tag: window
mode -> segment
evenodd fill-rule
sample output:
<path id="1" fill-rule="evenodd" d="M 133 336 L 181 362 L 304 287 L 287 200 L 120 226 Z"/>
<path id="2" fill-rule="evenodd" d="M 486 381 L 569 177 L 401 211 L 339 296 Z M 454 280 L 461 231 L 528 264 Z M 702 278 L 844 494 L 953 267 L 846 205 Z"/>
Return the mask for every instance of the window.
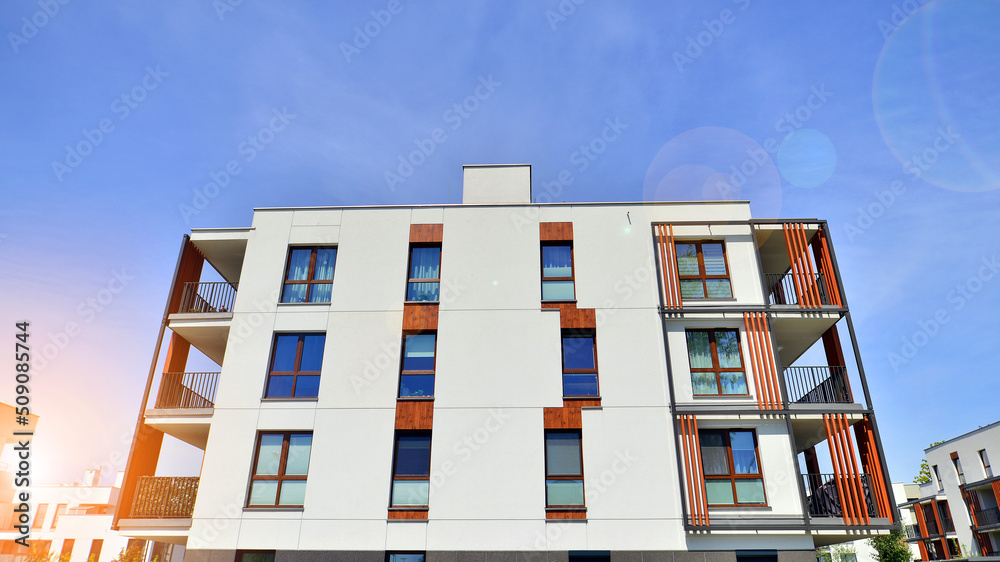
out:
<path id="1" fill-rule="evenodd" d="M 43 528 L 45 518 L 47 513 L 48 504 L 39 504 L 39 505 L 35 513 L 34 518 L 32 522 L 32 529 L 39 529 Z"/>
<path id="2" fill-rule="evenodd" d="M 755 433 L 751 430 L 701 430 L 699 434 L 707 500 L 708 506 L 766 505 L 762 475 L 759 467 Z"/>
<path id="3" fill-rule="evenodd" d="M 938 488 L 938 492 L 943 491 L 943 483 L 940 477 L 938 469 L 938 465 L 933 465 L 932 468 Z"/>
<path id="4" fill-rule="evenodd" d="M 964 485 L 966 483 L 961 463 L 956 454 L 952 459 L 957 475 L 959 483 Z"/>
<path id="5" fill-rule="evenodd" d="M 977 451 L 981 460 L 984 470 L 986 477 L 988 478 L 993 476 L 993 474 L 990 463 L 987 453 L 985 449 Z"/>
<path id="6" fill-rule="evenodd" d="M 304 334 L 276 334 L 265 398 L 314 398 L 318 396 L 318 392 L 325 340 L 325 333 L 306 333 Z"/>
<path id="7" fill-rule="evenodd" d="M 281 303 L 327 303 L 331 302 L 332 286 L 337 251 L 336 247 L 293 247 L 289 253 L 288 263 Z"/>
<path id="8" fill-rule="evenodd" d="M 409 276 L 406 301 L 413 301 L 437 302 L 439 298 L 440 278 L 440 267 L 441 245 L 413 245 L 410 250 L 410 259 Z"/>
<path id="9" fill-rule="evenodd" d="M 563 391 L 564 397 L 599 396 L 596 346 L 595 345 L 595 334 L 593 330 L 580 331 L 576 330 L 563 330 L 562 335 Z"/>
<path id="10" fill-rule="evenodd" d="M 678 276 L 680 284 L 682 298 L 733 298 L 728 272 L 724 244 L 720 242 L 677 242 L 675 246 L 678 268 Z"/>
<path id="11" fill-rule="evenodd" d="M 57 504 L 56 511 L 53 518 L 51 527 L 53 529 L 57 528 L 58 522 L 61 516 L 67 513 L 68 504 Z"/>
<path id="12" fill-rule="evenodd" d="M 275 552 L 276 551 L 250 550 L 237 551 L 236 562 L 274 562 Z"/>
<path id="13" fill-rule="evenodd" d="M 568 242 L 546 243 L 541 246 L 542 264 L 542 300 L 570 301 L 575 299 L 573 253 L 572 244 Z"/>
<path id="14" fill-rule="evenodd" d="M 75 539 L 65 539 L 62 546 L 60 556 L 60 560 L 68 560 L 71 558 L 72 554 L 75 544 Z"/>
<path id="15" fill-rule="evenodd" d="M 283 433 L 259 433 L 254 462 L 254 468 L 248 502 L 249 507 L 260 506 L 299 507 L 303 506 L 312 439 L 312 434 L 305 432 L 287 432 Z"/>
<path id="16" fill-rule="evenodd" d="M 412 506 L 423 507 L 428 505 L 429 486 L 431 433 L 427 431 L 401 431 L 396 433 L 393 468 L 393 477 L 391 495 L 391 507 L 407 507 Z"/>
<path id="17" fill-rule="evenodd" d="M 94 539 L 92 541 L 90 551 L 88 555 L 88 562 L 97 562 L 100 558 L 101 551 L 103 546 L 103 539 Z"/>
<path id="18" fill-rule="evenodd" d="M 582 507 L 584 503 L 584 490 L 581 430 L 545 430 L 546 495 L 547 507 Z"/>
<path id="19" fill-rule="evenodd" d="M 424 333 L 422 334 L 405 335 L 403 341 L 403 355 L 400 379 L 399 397 L 432 397 L 434 393 L 434 385 L 436 338 L 436 333 Z"/>
<path id="20" fill-rule="evenodd" d="M 424 562 L 425 558 L 425 553 L 387 553 L 386 562 Z"/>
<path id="21" fill-rule="evenodd" d="M 714 330 L 688 330 L 686 334 L 692 381 L 693 395 L 745 395 L 749 393 L 742 363 L 741 349 L 737 330 L 729 329 L 718 329 Z"/>

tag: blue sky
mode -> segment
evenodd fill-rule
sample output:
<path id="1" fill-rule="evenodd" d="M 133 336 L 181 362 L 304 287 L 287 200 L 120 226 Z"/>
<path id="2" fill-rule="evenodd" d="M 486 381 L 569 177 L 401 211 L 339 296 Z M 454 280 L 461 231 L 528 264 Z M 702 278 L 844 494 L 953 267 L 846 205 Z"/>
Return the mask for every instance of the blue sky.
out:
<path id="1" fill-rule="evenodd" d="M 71 481 L 91 465 L 123 466 L 181 236 L 192 227 L 249 226 L 253 207 L 460 202 L 462 164 L 531 162 L 536 193 L 566 170 L 572 178 L 557 198 L 566 201 L 747 198 L 756 217 L 818 217 L 828 219 L 845 282 L 893 479 L 910 481 L 928 442 L 945 439 L 997 420 L 997 311 L 1000 301 L 997 229 L 1000 169 L 1000 2 L 983 0 L 825 3 L 738 1 L 605 3 L 579 0 L 519 2 L 255 2 L 231 0 L 124 3 L 45 0 L 0 3 L 0 23 L 7 42 L 0 49 L 0 179 L 4 203 L 0 208 L 0 339 L 13 340 L 14 320 L 31 320 L 35 346 L 51 345 L 52 357 L 35 365 L 34 410 L 40 415 L 35 468 L 41 481 Z M 726 190 L 716 186 L 749 161 L 750 177 Z M 0 399 L 13 401 L 12 381 Z"/>

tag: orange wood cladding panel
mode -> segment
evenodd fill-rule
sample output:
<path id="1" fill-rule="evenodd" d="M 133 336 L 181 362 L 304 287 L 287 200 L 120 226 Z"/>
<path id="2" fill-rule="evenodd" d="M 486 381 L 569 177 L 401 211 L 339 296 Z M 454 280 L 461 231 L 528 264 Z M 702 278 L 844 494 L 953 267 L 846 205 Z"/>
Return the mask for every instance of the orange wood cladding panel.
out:
<path id="1" fill-rule="evenodd" d="M 541 302 L 541 309 L 576 309 L 576 301 L 573 302 Z"/>
<path id="2" fill-rule="evenodd" d="M 546 511 L 546 519 L 586 519 L 586 511 Z"/>
<path id="3" fill-rule="evenodd" d="M 878 512 L 881 516 L 890 519 L 890 524 L 894 522 L 893 508 L 889 500 L 886 482 L 875 442 L 873 427 L 868 417 L 854 425 L 854 430 L 862 465 L 863 472 L 869 475 L 873 490 L 873 494 Z"/>
<path id="4" fill-rule="evenodd" d="M 993 481 L 991 485 L 995 498 L 999 503 L 1000 501 L 1000 481 Z"/>
<path id="5" fill-rule="evenodd" d="M 596 329 L 596 313 L 595 309 L 567 308 L 560 308 L 560 326 L 564 329 Z"/>
<path id="6" fill-rule="evenodd" d="M 672 225 L 654 225 L 654 230 L 656 234 L 659 255 L 662 293 L 661 294 L 664 306 L 669 309 L 681 309 L 682 305 Z"/>
<path id="7" fill-rule="evenodd" d="M 424 520 L 428 519 L 428 510 L 389 510 L 387 519 Z"/>
<path id="8" fill-rule="evenodd" d="M 188 239 L 183 247 L 175 281 L 171 296 L 170 304 L 168 309 L 170 313 L 178 313 L 183 296 L 185 283 L 192 282 L 198 282 L 200 279 L 205 259 L 200 250 Z"/>
<path id="9" fill-rule="evenodd" d="M 395 429 L 400 430 L 431 430 L 433 418 L 433 400 L 399 400 L 396 405 L 396 412 Z"/>
<path id="10" fill-rule="evenodd" d="M 544 429 L 582 429 L 582 420 L 581 409 L 578 407 L 564 407 L 560 408 L 544 408 Z"/>
<path id="11" fill-rule="evenodd" d="M 751 359 L 750 367 L 755 383 L 759 410 L 778 410 L 783 409 L 780 392 L 780 385 L 772 351 L 766 313 L 761 312 L 744 313 L 744 325 L 747 337 L 747 344 Z"/>
<path id="12" fill-rule="evenodd" d="M 541 241 L 569 241 L 573 240 L 573 222 L 543 222 L 539 224 L 539 233 Z"/>
<path id="13" fill-rule="evenodd" d="M 412 224 L 410 228 L 410 243 L 441 243 L 443 240 L 443 224 Z"/>
<path id="14" fill-rule="evenodd" d="M 438 316 L 439 304 L 424 304 L 404 303 L 403 324 L 403 331 L 412 331 L 435 330 L 438 328 Z"/>
<path id="15" fill-rule="evenodd" d="M 700 439 L 698 433 L 697 416 L 680 415 L 679 419 L 683 457 L 685 466 L 685 476 L 687 484 L 689 512 L 691 524 L 697 526 L 709 526 L 709 519 L 706 490 L 704 484 L 704 477 L 701 470 L 700 453 Z"/>

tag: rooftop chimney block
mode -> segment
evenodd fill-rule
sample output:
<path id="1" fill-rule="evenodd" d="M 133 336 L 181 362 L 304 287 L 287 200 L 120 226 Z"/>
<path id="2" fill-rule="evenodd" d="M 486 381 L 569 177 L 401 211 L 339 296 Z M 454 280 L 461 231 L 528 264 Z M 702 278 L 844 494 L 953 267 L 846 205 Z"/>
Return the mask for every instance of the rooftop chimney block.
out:
<path id="1" fill-rule="evenodd" d="M 531 203 L 531 164 L 509 164 L 505 165 L 463 165 L 463 204 L 504 204 Z"/>

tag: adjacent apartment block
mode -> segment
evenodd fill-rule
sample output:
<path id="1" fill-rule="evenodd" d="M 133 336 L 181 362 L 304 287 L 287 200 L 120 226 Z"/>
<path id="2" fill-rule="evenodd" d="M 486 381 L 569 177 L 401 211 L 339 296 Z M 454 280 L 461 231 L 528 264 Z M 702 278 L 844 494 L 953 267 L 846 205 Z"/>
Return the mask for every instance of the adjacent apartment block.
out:
<path id="1" fill-rule="evenodd" d="M 923 560 L 943 560 L 973 556 L 1000 556 L 1000 473 L 996 477 L 989 458 L 1000 458 L 1000 422 L 995 422 L 926 449 L 925 456 L 931 469 L 931 482 L 921 485 L 918 499 L 900 505 L 901 511 L 913 513 L 916 523 L 906 526 L 907 539 L 918 546 Z"/>
<path id="2" fill-rule="evenodd" d="M 184 544 L 189 561 L 287 562 L 318 558 L 373 561 L 613 560 L 815 562 L 815 547 L 890 531 L 898 519 L 846 297 L 826 222 L 813 219 L 752 219 L 748 202 L 532 203 L 530 165 L 466 166 L 462 204 L 444 205 L 257 209 L 250 228 L 196 229 L 182 243 L 141 408 L 115 524 L 126 536 Z M 155 476 L 165 433 L 205 450 L 198 478 Z M 209 372 L 188 367 L 203 356 L 218 365 Z"/>

